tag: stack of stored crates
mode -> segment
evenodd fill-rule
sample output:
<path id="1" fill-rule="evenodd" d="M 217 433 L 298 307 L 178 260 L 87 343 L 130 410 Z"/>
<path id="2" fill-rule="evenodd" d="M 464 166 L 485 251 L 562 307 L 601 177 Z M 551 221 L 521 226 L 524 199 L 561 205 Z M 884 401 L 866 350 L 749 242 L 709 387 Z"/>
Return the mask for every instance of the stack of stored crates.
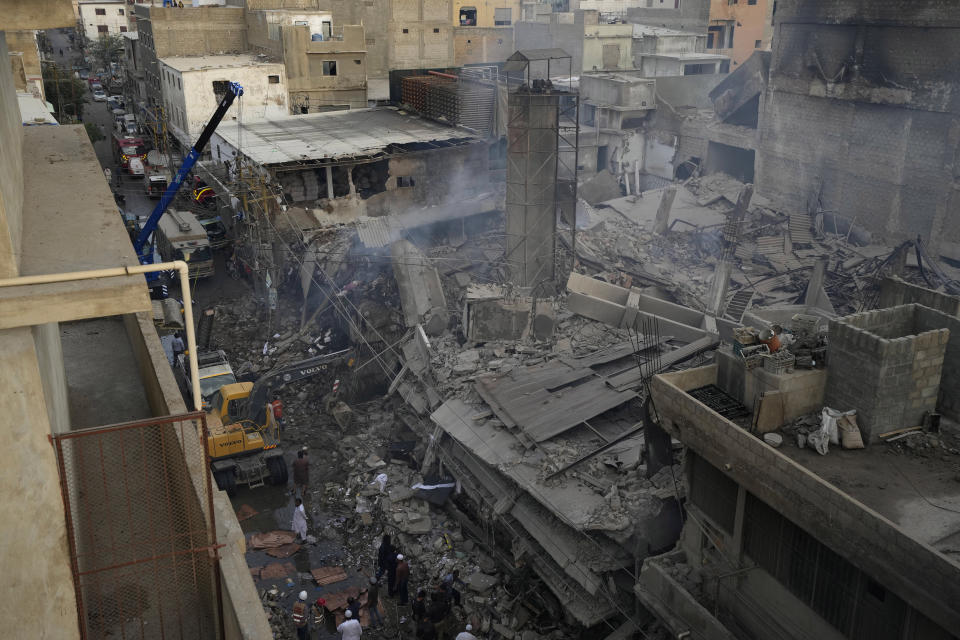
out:
<path id="1" fill-rule="evenodd" d="M 404 77 L 401 81 L 401 101 L 415 110 L 421 113 L 427 114 L 428 110 L 428 98 L 431 87 L 437 84 L 453 82 L 450 79 L 432 75 L 423 75 L 421 76 L 410 76 Z"/>
<path id="2" fill-rule="evenodd" d="M 763 365 L 764 370 L 780 375 L 790 372 L 794 368 L 795 362 L 795 357 L 789 350 L 782 349 L 764 357 Z"/>
<path id="3" fill-rule="evenodd" d="M 456 81 L 440 78 L 446 82 L 431 85 L 427 95 L 425 115 L 434 119 L 444 121 L 452 125 L 458 124 L 459 100 Z"/>
<path id="4" fill-rule="evenodd" d="M 806 348 L 813 348 L 818 345 L 819 339 L 818 327 L 820 320 L 818 316 L 802 314 L 794 314 L 791 319 L 791 329 L 794 335 L 795 343 Z"/>

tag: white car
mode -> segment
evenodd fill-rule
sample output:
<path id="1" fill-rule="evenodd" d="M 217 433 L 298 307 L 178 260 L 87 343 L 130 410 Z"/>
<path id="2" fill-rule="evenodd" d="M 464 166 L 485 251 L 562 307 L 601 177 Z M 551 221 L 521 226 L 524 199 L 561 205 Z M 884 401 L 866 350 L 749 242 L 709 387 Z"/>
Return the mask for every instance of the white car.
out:
<path id="1" fill-rule="evenodd" d="M 107 99 L 107 95 L 103 90 L 98 90 L 93 92 L 93 100 L 99 102 L 105 102 Z"/>

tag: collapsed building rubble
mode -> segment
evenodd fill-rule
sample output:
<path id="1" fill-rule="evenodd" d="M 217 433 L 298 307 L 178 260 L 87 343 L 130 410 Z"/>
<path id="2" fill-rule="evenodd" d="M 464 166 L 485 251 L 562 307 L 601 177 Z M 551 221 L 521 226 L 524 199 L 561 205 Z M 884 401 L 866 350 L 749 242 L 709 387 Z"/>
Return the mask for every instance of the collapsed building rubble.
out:
<path id="1" fill-rule="evenodd" d="M 289 602 L 299 585 L 308 584 L 318 593 L 362 595 L 380 534 L 392 533 L 426 587 L 456 567 L 472 589 L 457 616 L 487 633 L 507 637 L 524 630 L 561 637 L 573 626 L 590 627 L 602 622 L 653 629 L 649 615 L 636 616 L 636 572 L 645 559 L 672 548 L 681 532 L 686 498 L 680 452 L 647 432 L 647 380 L 657 372 L 732 358 L 713 349 L 745 323 L 764 329 L 802 313 L 824 319 L 889 300 L 908 302 L 918 288 L 884 276 L 895 273 L 914 282 L 925 278 L 909 259 L 910 246 L 856 245 L 851 234 L 817 229 L 808 218 L 801 225 L 754 197 L 737 230 L 726 224 L 743 185 L 727 177 L 713 174 L 678 186 L 666 230 L 654 231 L 661 200 L 651 193 L 580 207 L 576 265 L 564 291 L 533 290 L 511 285 L 499 238 L 502 220 L 492 214 L 407 229 L 394 220 L 362 217 L 346 225 L 299 231 L 300 285 L 282 290 L 271 335 L 249 319 L 265 312 L 253 302 L 217 312 L 219 331 L 212 342 L 229 353 L 240 375 L 261 373 L 284 362 L 351 343 L 358 347 L 357 365 L 279 392 L 288 407 L 284 439 L 323 453 L 323 482 L 312 487 L 311 518 L 328 523 L 303 550 L 310 566 L 262 571 L 283 559 L 252 558 L 278 633 L 283 633 Z M 730 293 L 718 318 L 706 312 L 704 300 L 731 237 Z M 449 482 L 457 487 L 439 507 L 414 487 Z M 310 571 L 321 565 L 344 566 L 346 579 L 319 586 Z M 540 585 L 535 606 L 516 602 L 532 580 Z M 405 614 L 386 608 L 395 625 Z"/>

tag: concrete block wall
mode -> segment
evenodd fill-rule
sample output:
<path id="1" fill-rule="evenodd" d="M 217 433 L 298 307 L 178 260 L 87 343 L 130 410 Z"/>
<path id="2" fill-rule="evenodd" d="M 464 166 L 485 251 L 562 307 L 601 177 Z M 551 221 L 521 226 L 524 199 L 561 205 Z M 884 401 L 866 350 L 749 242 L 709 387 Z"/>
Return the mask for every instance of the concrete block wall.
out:
<path id="1" fill-rule="evenodd" d="M 854 409 L 858 412 L 858 423 L 868 440 L 876 441 L 878 433 L 921 424 L 925 413 L 935 410 L 941 382 L 941 371 L 950 331 L 946 328 L 933 328 L 917 322 L 917 304 L 857 314 L 829 321 L 828 372 L 825 402 L 829 406 L 842 411 Z"/>
<path id="2" fill-rule="evenodd" d="M 941 370 L 939 392 L 937 398 L 937 410 L 945 416 L 954 420 L 960 421 L 960 359 L 960 317 L 947 315 L 937 310 L 917 305 L 915 312 L 915 321 L 918 327 L 923 329 L 946 328 L 949 332 L 943 357 Z"/>
<path id="3" fill-rule="evenodd" d="M 674 437 L 703 457 L 747 490 L 853 564 L 945 629 L 960 629 L 960 612 L 954 604 L 960 601 L 960 567 L 935 549 L 913 538 L 897 525 L 710 409 L 690 396 L 687 391 L 717 381 L 717 366 L 709 366 L 655 376 L 652 381 L 652 395 L 663 427 Z"/>
<path id="4" fill-rule="evenodd" d="M 149 13 L 156 57 L 206 55 L 246 51 L 248 47 L 247 38 L 247 26 L 243 8 L 206 6 L 202 7 L 180 9 L 151 7 Z"/>
<path id="5" fill-rule="evenodd" d="M 948 315 L 960 316 L 960 297 L 952 296 L 906 282 L 895 276 L 885 278 L 881 285 L 881 289 L 878 308 L 883 308 L 916 303 L 942 312 Z"/>

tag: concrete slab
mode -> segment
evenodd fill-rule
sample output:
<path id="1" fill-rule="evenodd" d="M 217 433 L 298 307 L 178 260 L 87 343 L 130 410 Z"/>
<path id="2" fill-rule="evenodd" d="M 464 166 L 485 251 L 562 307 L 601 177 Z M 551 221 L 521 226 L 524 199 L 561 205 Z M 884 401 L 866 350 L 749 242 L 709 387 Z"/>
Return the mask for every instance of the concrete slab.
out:
<path id="1" fill-rule="evenodd" d="M 137 366 L 137 362 L 121 318 L 109 317 L 61 324 L 60 331 L 67 386 L 71 429 L 106 425 L 151 417 L 153 415 Z"/>
<path id="2" fill-rule="evenodd" d="M 83 126 L 50 126 L 24 128 L 24 131 L 24 182 L 24 213 L 21 252 L 20 275 L 25 276 L 136 265 L 138 261 L 109 188 Z M 137 275 L 55 284 L 35 285 L 0 289 L 0 328 L 59 322 L 152 310 L 143 276 Z"/>

